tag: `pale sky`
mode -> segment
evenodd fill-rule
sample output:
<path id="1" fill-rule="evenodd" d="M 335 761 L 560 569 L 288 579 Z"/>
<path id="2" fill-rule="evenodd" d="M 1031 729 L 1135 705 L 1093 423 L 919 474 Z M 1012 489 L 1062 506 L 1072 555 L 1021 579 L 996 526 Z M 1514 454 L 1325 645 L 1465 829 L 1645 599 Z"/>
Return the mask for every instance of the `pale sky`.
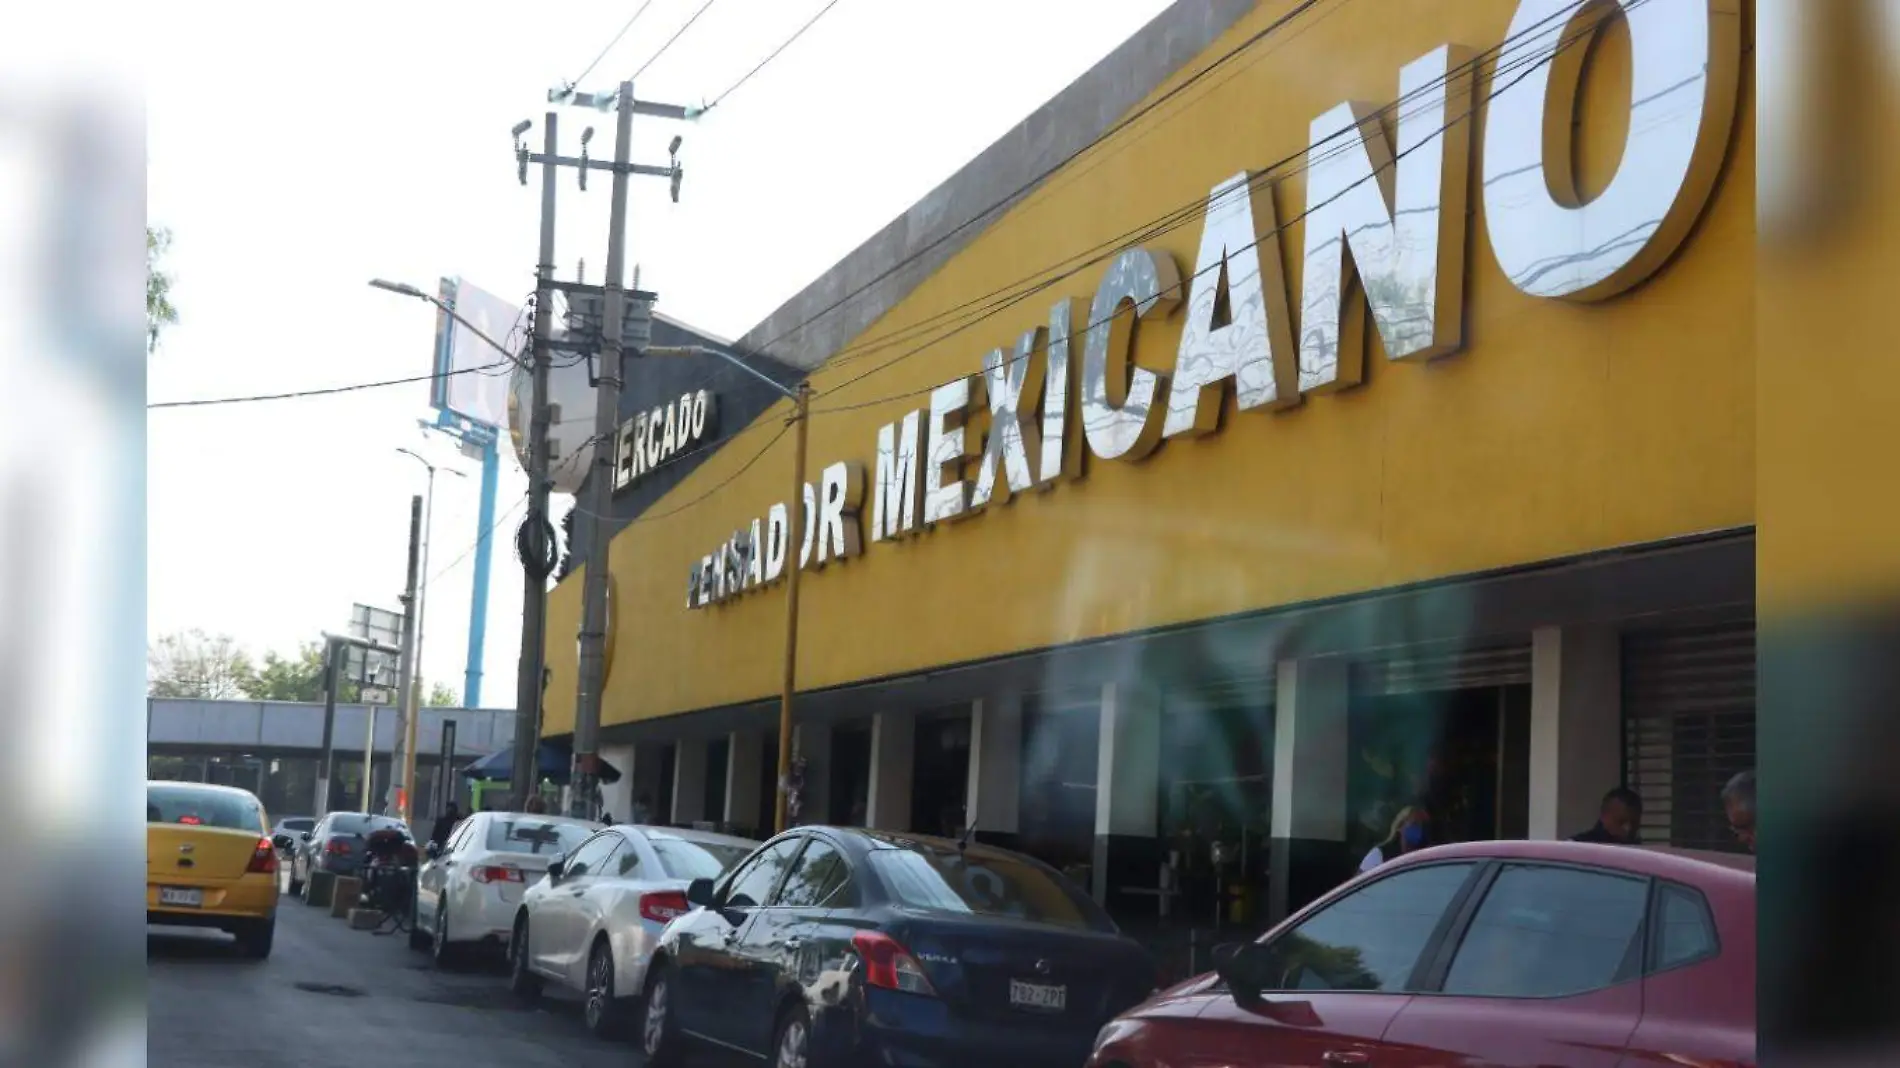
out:
<path id="1" fill-rule="evenodd" d="M 578 75 L 638 8 L 641 0 L 539 6 L 495 0 L 332 4 L 313 8 L 206 0 L 173 6 L 147 30 L 148 220 L 173 231 L 174 297 L 182 316 L 149 366 L 150 402 L 288 391 L 428 373 L 435 319 L 429 306 L 368 288 L 372 276 L 406 281 L 430 291 L 447 274 L 517 300 L 533 289 L 539 178 L 518 184 L 508 130 L 523 118 L 542 119 L 548 87 Z M 1168 0 L 842 0 L 803 38 L 698 124 L 637 121 L 635 159 L 662 164 L 670 137 L 684 136 L 682 203 L 670 205 L 664 180 L 637 180 L 630 201 L 629 259 L 666 314 L 721 336 L 738 337 L 1164 9 Z M 437 477 L 422 674 L 462 692 L 480 467 L 415 424 L 430 415 L 424 383 L 319 398 L 156 411 L 148 414 L 148 632 L 226 632 L 259 656 L 344 627 L 353 601 L 398 608 L 410 497 L 426 485 L 422 465 L 394 450 L 407 446 L 468 475 Z M 639 97 L 695 105 L 717 95 L 821 8 L 825 0 L 717 0 L 637 84 Z M 482 705 L 513 706 L 522 588 L 509 521 L 500 527 L 493 557 Z M 588 281 L 599 281 L 606 260 L 607 179 L 597 174 L 582 194 L 570 180 L 560 191 L 558 261 L 563 278 L 585 259 Z M 655 0 L 581 88 L 608 89 L 643 63 L 705 0 Z M 563 152 L 576 154 L 581 129 L 595 125 L 594 154 L 612 153 L 613 117 L 565 108 L 560 125 Z M 505 447 L 496 514 L 521 499 L 527 482 Z"/>

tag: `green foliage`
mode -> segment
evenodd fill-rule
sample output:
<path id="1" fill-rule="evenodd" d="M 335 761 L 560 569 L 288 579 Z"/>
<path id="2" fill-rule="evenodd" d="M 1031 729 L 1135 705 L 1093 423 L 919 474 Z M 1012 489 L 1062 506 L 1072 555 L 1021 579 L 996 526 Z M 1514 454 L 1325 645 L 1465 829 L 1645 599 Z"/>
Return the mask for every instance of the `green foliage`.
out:
<path id="1" fill-rule="evenodd" d="M 147 226 L 147 256 L 148 274 L 147 287 L 148 355 L 155 351 L 164 329 L 178 322 L 179 315 L 171 299 L 172 276 L 158 266 L 171 243 L 170 231 Z"/>
<path id="2" fill-rule="evenodd" d="M 257 675 L 247 653 L 228 635 L 208 635 L 202 630 L 194 630 L 161 636 L 148 647 L 148 692 L 149 696 L 209 699 L 231 699 L 249 696 Z"/>
<path id="3" fill-rule="evenodd" d="M 428 707 L 457 707 L 460 703 L 460 699 L 456 691 L 442 683 L 438 682 L 428 688 L 426 699 L 423 703 Z"/>

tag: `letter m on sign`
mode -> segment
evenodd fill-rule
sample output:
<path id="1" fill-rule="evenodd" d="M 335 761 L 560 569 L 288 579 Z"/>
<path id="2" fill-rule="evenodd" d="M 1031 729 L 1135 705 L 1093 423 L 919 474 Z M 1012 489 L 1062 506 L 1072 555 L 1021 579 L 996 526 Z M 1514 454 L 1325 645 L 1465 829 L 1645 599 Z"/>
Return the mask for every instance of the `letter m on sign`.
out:
<path id="1" fill-rule="evenodd" d="M 921 508 L 922 482 L 920 477 L 923 440 L 921 412 L 913 410 L 898 423 L 887 424 L 879 429 L 872 534 L 873 541 L 892 540 L 916 531 Z"/>

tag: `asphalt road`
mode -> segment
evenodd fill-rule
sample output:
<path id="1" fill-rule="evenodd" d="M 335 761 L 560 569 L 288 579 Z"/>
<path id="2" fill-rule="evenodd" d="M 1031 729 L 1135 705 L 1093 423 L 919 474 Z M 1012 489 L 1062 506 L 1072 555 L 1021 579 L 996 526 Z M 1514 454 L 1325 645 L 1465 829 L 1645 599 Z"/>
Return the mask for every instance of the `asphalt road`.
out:
<path id="1" fill-rule="evenodd" d="M 638 1068 L 641 1059 L 632 1042 L 603 1043 L 583 1031 L 577 999 L 551 996 L 534 1008 L 523 1008 L 509 996 L 502 966 L 447 974 L 432 968 L 425 953 L 411 951 L 401 934 L 373 936 L 287 896 L 280 907 L 272 957 L 261 963 L 245 961 L 223 933 L 148 927 L 148 1063 L 154 1068 L 320 1068 L 356 1064 L 386 1064 L 412 1068 L 467 1068 L 472 1064 L 495 1064 L 518 1068 Z"/>

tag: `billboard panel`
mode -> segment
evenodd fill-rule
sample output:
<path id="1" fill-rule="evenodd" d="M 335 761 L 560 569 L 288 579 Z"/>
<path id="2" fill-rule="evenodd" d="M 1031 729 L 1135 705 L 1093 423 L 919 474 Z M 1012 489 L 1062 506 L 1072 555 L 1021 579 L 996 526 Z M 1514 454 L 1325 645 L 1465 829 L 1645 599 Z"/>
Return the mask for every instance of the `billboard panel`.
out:
<path id="1" fill-rule="evenodd" d="M 440 299 L 481 332 L 472 331 L 439 311 L 436 342 L 435 377 L 431 381 L 431 404 L 440 409 L 492 429 L 508 426 L 508 394 L 513 368 L 504 363 L 522 352 L 529 333 L 528 319 L 521 307 L 456 278 L 442 278 Z M 481 334 L 507 348 L 506 354 L 495 349 Z"/>

